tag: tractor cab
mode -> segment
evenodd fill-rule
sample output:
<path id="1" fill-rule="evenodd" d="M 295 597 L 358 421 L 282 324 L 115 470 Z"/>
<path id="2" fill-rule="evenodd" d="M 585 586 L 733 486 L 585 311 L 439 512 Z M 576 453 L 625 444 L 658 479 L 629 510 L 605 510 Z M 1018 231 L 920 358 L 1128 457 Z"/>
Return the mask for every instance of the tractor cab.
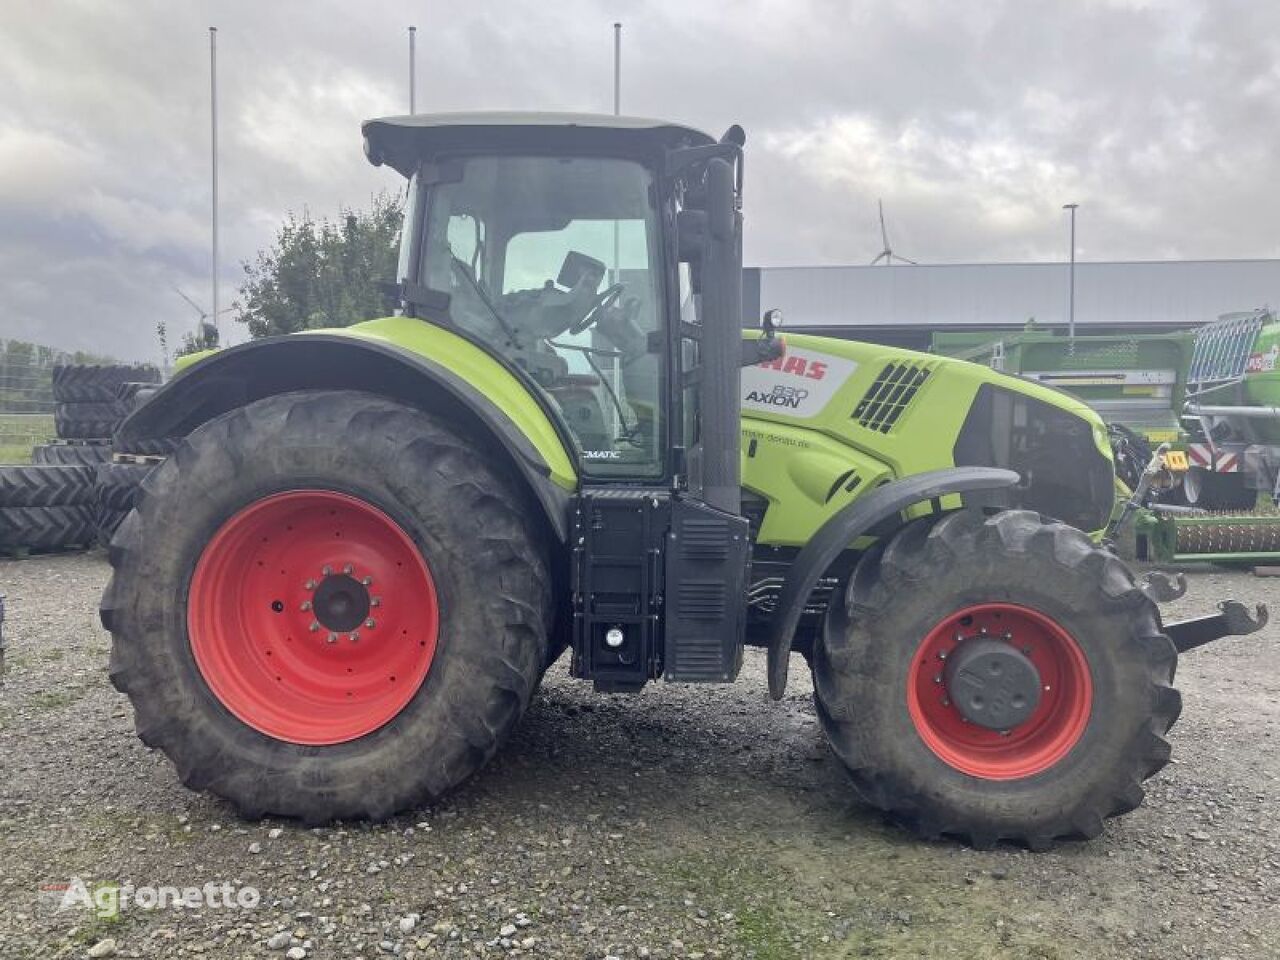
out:
<path id="1" fill-rule="evenodd" d="M 394 167 L 410 180 L 396 291 L 404 313 L 446 325 L 500 357 L 520 375 L 574 442 L 584 477 L 661 483 L 684 472 L 678 452 L 689 447 L 699 401 L 694 392 L 669 389 L 696 363 L 696 351 L 676 349 L 682 319 L 696 324 L 698 311 L 690 265 L 698 255 L 679 256 L 678 215 L 701 191 L 705 161 L 719 154 L 736 164 L 739 144 L 727 141 L 721 148 L 708 135 L 680 126 L 644 119 L 555 114 L 412 115 L 373 121 L 364 127 L 368 158 Z M 692 152 L 703 161 L 672 173 L 671 162 Z"/>

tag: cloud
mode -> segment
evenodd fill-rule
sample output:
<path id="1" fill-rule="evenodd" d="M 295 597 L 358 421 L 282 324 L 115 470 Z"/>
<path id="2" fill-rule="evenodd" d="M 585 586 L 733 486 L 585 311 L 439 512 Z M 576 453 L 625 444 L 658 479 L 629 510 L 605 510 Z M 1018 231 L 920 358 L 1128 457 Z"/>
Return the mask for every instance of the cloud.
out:
<path id="1" fill-rule="evenodd" d="M 748 128 L 747 258 L 753 264 L 867 263 L 881 248 L 875 200 L 883 198 L 894 250 L 924 261 L 1047 260 L 1065 255 L 1064 201 L 1078 201 L 1083 259 L 1280 256 L 1280 192 L 1274 188 L 1274 157 L 1280 154 L 1280 6 L 1243 0 L 1037 4 L 1006 0 L 985 3 L 744 0 L 734 5 L 625 0 L 409 4 L 307 0 L 101 4 L 12 0 L 0 47 L 0 337 L 20 336 L 137 359 L 156 357 L 155 322 L 186 330 L 196 317 L 172 287 L 209 303 L 209 211 L 208 24 L 219 25 L 223 304 L 232 302 L 242 271 L 291 209 L 328 215 L 400 183 L 363 162 L 358 130 L 361 119 L 406 110 L 405 26 L 417 17 L 420 110 L 493 108 L 607 110 L 611 107 L 611 23 L 625 22 L 623 99 L 626 112 L 671 117 L 718 132 L 734 121 Z"/>

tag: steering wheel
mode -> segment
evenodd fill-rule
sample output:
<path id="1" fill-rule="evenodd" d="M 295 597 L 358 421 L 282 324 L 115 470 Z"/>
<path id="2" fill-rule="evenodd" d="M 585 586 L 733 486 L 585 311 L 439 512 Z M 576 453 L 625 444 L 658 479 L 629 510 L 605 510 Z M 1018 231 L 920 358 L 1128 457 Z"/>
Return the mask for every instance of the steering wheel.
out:
<path id="1" fill-rule="evenodd" d="M 625 290 L 625 285 L 621 283 L 614 283 L 594 298 L 580 319 L 574 322 L 569 328 L 568 332 L 574 336 L 583 332 L 595 323 L 601 313 L 616 302 Z"/>

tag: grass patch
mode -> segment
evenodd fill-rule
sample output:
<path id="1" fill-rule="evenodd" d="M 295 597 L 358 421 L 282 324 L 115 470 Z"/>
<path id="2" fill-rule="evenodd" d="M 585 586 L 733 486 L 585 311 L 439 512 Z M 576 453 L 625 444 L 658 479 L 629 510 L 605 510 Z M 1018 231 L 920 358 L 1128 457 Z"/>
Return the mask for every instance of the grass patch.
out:
<path id="1" fill-rule="evenodd" d="M 757 960 L 787 960 L 794 956 L 794 949 L 783 925 L 770 907 L 745 907 L 736 914 L 738 943 L 745 951 L 749 951 Z"/>
<path id="2" fill-rule="evenodd" d="M 829 928 L 829 921 L 822 913 L 784 892 L 793 889 L 794 881 L 787 870 L 779 867 L 768 858 L 720 851 L 708 851 L 700 854 L 688 854 L 653 866 L 673 903 L 671 909 L 677 913 L 686 908 L 680 905 L 687 891 L 694 894 L 699 905 L 716 917 L 730 912 L 733 916 L 721 929 L 736 942 L 731 955 L 763 960 L 789 960 L 797 955 L 797 943 L 814 944 L 819 936 Z"/>
<path id="3" fill-rule="evenodd" d="M 31 459 L 31 450 L 33 446 L 46 442 L 56 435 L 53 416 L 0 414 L 0 463 L 29 463 Z"/>
<path id="4" fill-rule="evenodd" d="M 54 691 L 37 694 L 33 699 L 34 706 L 43 710 L 55 710 L 76 703 L 84 696 L 83 688 L 73 688 L 75 689 Z"/>
<path id="5" fill-rule="evenodd" d="M 101 917 L 93 912 L 86 921 L 77 928 L 72 939 L 77 944 L 90 947 L 102 940 L 110 938 L 119 940 L 124 923 L 124 916 L 121 912 L 111 916 Z"/>

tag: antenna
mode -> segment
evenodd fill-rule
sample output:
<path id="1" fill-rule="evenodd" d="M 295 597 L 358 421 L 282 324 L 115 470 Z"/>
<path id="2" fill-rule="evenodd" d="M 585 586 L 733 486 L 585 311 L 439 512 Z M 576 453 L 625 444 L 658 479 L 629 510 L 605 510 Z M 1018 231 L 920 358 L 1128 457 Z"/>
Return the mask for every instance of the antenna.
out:
<path id="1" fill-rule="evenodd" d="M 882 261 L 888 265 L 892 265 L 895 259 L 900 262 L 914 265 L 918 262 L 897 254 L 892 250 L 887 231 L 883 209 L 882 199 L 878 199 L 879 220 L 883 246 L 882 250 L 870 263 L 874 265 Z"/>
<path id="2" fill-rule="evenodd" d="M 209 30 L 210 50 L 210 107 L 211 141 L 211 277 L 214 328 L 217 329 L 217 317 L 223 311 L 219 311 L 219 291 L 218 174 L 218 136 L 216 44 L 217 28 L 211 26 Z"/>

